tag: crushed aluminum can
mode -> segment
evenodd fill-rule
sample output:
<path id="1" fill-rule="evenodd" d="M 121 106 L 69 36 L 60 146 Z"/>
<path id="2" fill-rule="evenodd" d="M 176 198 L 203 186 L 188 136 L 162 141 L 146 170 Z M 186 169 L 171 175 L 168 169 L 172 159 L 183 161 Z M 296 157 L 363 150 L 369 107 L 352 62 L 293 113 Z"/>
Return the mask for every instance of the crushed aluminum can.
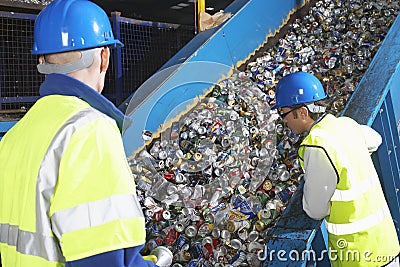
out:
<path id="1" fill-rule="evenodd" d="M 260 220 L 263 219 L 267 219 L 271 217 L 271 213 L 270 209 L 262 209 L 257 215 Z"/>
<path id="2" fill-rule="evenodd" d="M 174 244 L 178 237 L 179 237 L 179 233 L 176 231 L 174 227 L 171 227 L 168 232 L 164 240 L 165 242 L 165 244 L 170 245 Z"/>
<path id="3" fill-rule="evenodd" d="M 189 252 L 189 250 L 182 250 L 184 249 L 180 250 L 179 255 L 181 257 L 181 261 L 185 261 L 186 262 L 191 260 L 191 256 Z"/>
<path id="4" fill-rule="evenodd" d="M 257 220 L 255 223 L 255 228 L 260 232 L 266 229 L 266 228 L 273 220 L 269 218 L 267 219 Z"/>
<path id="5" fill-rule="evenodd" d="M 144 214 L 145 216 L 151 218 L 149 217 L 153 217 L 154 213 L 154 210 L 150 209 L 146 209 L 148 210 L 145 210 Z"/>
<path id="6" fill-rule="evenodd" d="M 153 217 L 156 222 L 158 222 L 162 220 L 164 220 L 163 214 L 164 210 L 162 209 L 160 209 L 158 210 L 153 213 Z"/>
<path id="7" fill-rule="evenodd" d="M 190 225 L 186 227 L 184 231 L 187 237 L 188 236 L 190 238 L 192 238 L 196 236 L 197 234 L 197 230 L 196 226 L 192 225 Z"/>
<path id="8" fill-rule="evenodd" d="M 204 255 L 202 248 L 201 243 L 197 242 L 193 242 L 195 243 L 192 243 L 189 249 L 189 252 L 192 258 L 195 259 L 201 259 L 205 256 Z"/>
<path id="9" fill-rule="evenodd" d="M 268 179 L 266 179 L 263 184 L 263 189 L 267 191 L 271 190 L 273 186 L 272 182 Z"/>
<path id="10" fill-rule="evenodd" d="M 152 251 L 153 250 L 157 247 L 161 245 L 162 244 L 155 239 L 151 239 L 147 241 L 146 244 L 146 248 L 148 251 Z"/>
<path id="11" fill-rule="evenodd" d="M 175 180 L 174 178 L 175 183 L 180 184 L 182 184 L 186 182 L 187 180 L 185 175 L 184 174 L 179 172 L 179 174 L 178 172 L 175 176 Z"/>
<path id="12" fill-rule="evenodd" d="M 148 141 L 152 139 L 152 132 L 147 130 L 146 130 L 142 132 L 142 138 L 144 141 Z"/>
<path id="13" fill-rule="evenodd" d="M 234 250 L 238 250 L 241 249 L 242 245 L 242 242 L 238 239 L 232 239 L 226 242 L 228 246 L 234 249 Z"/>
<path id="14" fill-rule="evenodd" d="M 198 267 L 200 262 L 200 260 L 196 259 L 195 260 L 191 260 L 188 264 L 187 267 Z"/>
<path id="15" fill-rule="evenodd" d="M 224 265 L 227 266 L 240 266 L 245 262 L 247 257 L 245 252 L 243 250 L 239 250 L 232 258 L 230 261 L 231 264 Z"/>
<path id="16" fill-rule="evenodd" d="M 204 238 L 203 239 L 201 243 L 203 250 L 203 251 L 205 258 L 209 258 L 209 256 L 213 254 L 213 248 L 214 250 L 212 238 L 208 236 Z"/>
<path id="17" fill-rule="evenodd" d="M 228 240 L 230 238 L 231 234 L 229 231 L 224 229 L 225 230 L 220 231 L 220 238 L 223 240 Z"/>
<path id="18" fill-rule="evenodd" d="M 174 173 L 169 172 L 165 172 L 163 175 L 163 176 L 166 180 L 170 180 L 174 179 L 175 176 Z"/>
<path id="19" fill-rule="evenodd" d="M 211 236 L 215 238 L 219 238 L 221 235 L 221 230 L 218 228 L 214 228 L 211 232 Z"/>
<path id="20" fill-rule="evenodd" d="M 251 225 L 249 221 L 248 220 L 236 221 L 229 220 L 226 225 L 226 229 L 230 232 L 233 233 L 239 230 L 244 228 L 246 229 L 250 229 L 251 227 Z"/>
<path id="21" fill-rule="evenodd" d="M 270 198 L 269 198 L 268 194 L 265 194 L 267 193 L 261 191 L 257 191 L 256 195 L 259 200 L 260 203 L 262 207 L 264 207 Z M 272 189 L 272 184 L 271 187 Z"/>
<path id="22" fill-rule="evenodd" d="M 151 197 L 146 197 L 143 202 L 146 208 L 151 209 L 155 208 L 157 204 L 156 204 L 155 200 Z"/>
<path id="23" fill-rule="evenodd" d="M 169 210 L 165 210 L 162 212 L 162 216 L 164 220 L 170 220 L 171 218 L 171 212 Z"/>
<path id="24" fill-rule="evenodd" d="M 177 238 L 175 246 L 176 246 L 178 250 L 188 250 L 190 245 L 190 241 L 189 238 L 188 238 L 183 235 L 179 235 L 179 237 Z"/>
<path id="25" fill-rule="evenodd" d="M 208 223 L 204 223 L 199 226 L 197 234 L 201 237 L 205 238 L 211 231 L 212 229 L 212 225 Z"/>
<path id="26" fill-rule="evenodd" d="M 161 246 L 158 247 L 151 251 L 150 255 L 155 255 L 157 258 L 157 263 L 156 261 L 157 266 L 162 267 L 167 267 L 171 265 L 172 263 L 173 255 L 171 251 L 165 247 Z"/>
<path id="27" fill-rule="evenodd" d="M 248 245 L 248 252 L 252 253 L 256 253 L 256 252 L 264 249 L 264 245 L 259 242 L 255 241 L 251 241 Z"/>
<path id="28" fill-rule="evenodd" d="M 186 219 L 177 221 L 174 226 L 176 230 L 176 231 L 180 233 L 184 231 L 187 226 L 190 222 L 189 218 Z"/>
<path id="29" fill-rule="evenodd" d="M 170 136 L 170 140 L 174 140 L 178 139 L 178 138 L 180 134 L 180 127 L 179 122 L 173 122 L 172 124 Z"/>
<path id="30" fill-rule="evenodd" d="M 176 194 L 178 191 L 178 187 L 175 185 L 171 183 L 172 184 L 168 185 L 166 193 L 169 195 Z"/>
<path id="31" fill-rule="evenodd" d="M 255 230 L 251 231 L 248 235 L 248 240 L 249 242 L 256 241 L 259 237 L 260 233 Z"/>
<path id="32" fill-rule="evenodd" d="M 236 195 L 233 200 L 232 203 L 235 209 L 241 210 L 240 211 L 240 212 L 248 216 L 250 219 L 256 216 L 256 215 L 251 208 L 251 207 L 244 197 L 241 195 Z"/>
<path id="33" fill-rule="evenodd" d="M 244 228 L 240 229 L 237 232 L 238 237 L 242 240 L 245 241 L 248 239 L 248 233 L 249 235 L 248 229 Z"/>

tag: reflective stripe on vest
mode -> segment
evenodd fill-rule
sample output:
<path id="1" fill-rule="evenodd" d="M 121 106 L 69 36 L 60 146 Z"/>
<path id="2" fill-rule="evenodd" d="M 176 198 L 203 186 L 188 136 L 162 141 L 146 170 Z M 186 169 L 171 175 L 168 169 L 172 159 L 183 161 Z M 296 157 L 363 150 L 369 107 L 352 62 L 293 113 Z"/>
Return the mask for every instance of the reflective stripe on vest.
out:
<path id="1" fill-rule="evenodd" d="M 69 209 L 59 211 L 53 214 L 52 218 L 54 223 L 52 224 L 54 233 L 60 237 L 66 233 L 86 228 L 98 226 L 118 219 L 121 219 L 137 217 L 142 217 L 141 208 L 138 204 L 139 203 L 136 199 L 136 195 L 130 194 L 125 194 L 123 195 L 117 195 L 96 201 L 82 204 Z M 127 206 L 136 208 L 126 209 Z M 69 222 L 75 222 L 66 224 L 67 220 Z"/>
<path id="2" fill-rule="evenodd" d="M 12 246 L 16 246 L 16 250 L 23 254 L 41 257 L 48 261 L 65 262 L 65 258 L 62 254 L 59 242 L 56 237 L 51 236 L 52 228 L 48 217 L 50 206 L 50 200 L 53 195 L 58 178 L 59 167 L 62 156 L 75 130 L 85 125 L 102 116 L 102 114 L 93 110 L 92 108 L 86 108 L 71 116 L 62 126 L 53 139 L 44 157 L 39 170 L 36 186 L 36 232 L 34 233 L 22 230 L 15 226 L 7 224 L 0 224 L 1 242 Z"/>
<path id="3" fill-rule="evenodd" d="M 346 190 L 342 190 L 336 189 L 331 199 L 331 201 L 350 201 L 358 199 L 361 195 L 367 192 L 373 188 L 375 186 L 379 185 L 379 179 L 376 174 L 376 172 L 369 177 L 365 179 L 362 182 L 355 184 L 352 185 L 351 189 Z"/>
<path id="4" fill-rule="evenodd" d="M 61 262 L 59 261 L 63 258 L 58 245 L 58 240 L 54 237 L 49 236 L 45 236 L 40 233 L 34 233 L 26 231 L 20 230 L 18 226 L 6 224 L 0 224 L 0 242 L 6 244 L 10 246 L 15 246 L 17 251 L 23 254 L 41 257 L 49 261 Z"/>
<path id="5" fill-rule="evenodd" d="M 326 228 L 329 233 L 336 235 L 343 235 L 352 234 L 364 231 L 369 229 L 377 225 L 384 220 L 386 216 L 390 215 L 390 212 L 385 202 L 381 209 L 363 219 L 356 221 L 352 223 L 342 224 L 337 224 L 326 222 Z"/>

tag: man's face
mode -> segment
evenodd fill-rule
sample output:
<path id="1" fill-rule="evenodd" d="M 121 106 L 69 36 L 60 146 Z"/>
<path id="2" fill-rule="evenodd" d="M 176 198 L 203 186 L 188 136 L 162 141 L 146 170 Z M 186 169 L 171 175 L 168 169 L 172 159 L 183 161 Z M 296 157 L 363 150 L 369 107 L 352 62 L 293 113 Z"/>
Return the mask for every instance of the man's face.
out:
<path id="1" fill-rule="evenodd" d="M 305 121 L 302 118 L 302 116 L 298 116 L 299 111 L 305 112 L 307 111 L 301 109 L 307 109 L 303 106 L 300 106 L 295 108 L 291 107 L 284 107 L 279 110 L 279 113 L 282 119 L 287 125 L 294 133 L 299 134 L 307 130 Z"/>

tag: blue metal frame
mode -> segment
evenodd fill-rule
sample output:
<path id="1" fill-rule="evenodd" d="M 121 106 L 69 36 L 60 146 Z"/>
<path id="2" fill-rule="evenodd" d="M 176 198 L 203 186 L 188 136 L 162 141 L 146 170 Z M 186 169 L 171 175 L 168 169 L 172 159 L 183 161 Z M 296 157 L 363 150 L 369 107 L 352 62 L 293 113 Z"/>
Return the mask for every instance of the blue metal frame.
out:
<path id="1" fill-rule="evenodd" d="M 396 128 L 396 120 L 394 116 L 394 102 L 392 101 L 391 94 L 388 94 L 385 99 L 378 115 L 371 126 L 381 134 L 383 141 L 376 154 L 373 155 L 374 163 L 377 168 L 379 176 L 381 179 L 381 183 L 394 220 L 399 238 L 400 236 L 400 207 L 398 190 L 400 187 L 400 153 L 399 149 L 400 147 L 399 134 Z M 397 94 L 400 95 L 400 94 L 397 89 Z"/>
<path id="2" fill-rule="evenodd" d="M 170 23 L 156 22 L 150 21 L 146 21 L 129 18 L 119 16 L 118 12 L 113 12 L 116 13 L 117 13 L 116 16 L 117 21 L 122 22 L 130 23 L 132 24 L 145 26 L 161 28 L 176 28 L 180 27 L 180 28 L 184 27 L 193 28 L 192 26 L 187 26 L 178 24 Z"/>
<path id="3" fill-rule="evenodd" d="M 18 121 L 9 121 L 5 122 L 0 122 L 0 141 L 2 138 L 9 129 L 15 125 Z"/>
<path id="4" fill-rule="evenodd" d="M 113 61 L 114 65 L 115 87 L 115 95 L 116 103 L 120 103 L 123 101 L 122 96 L 123 95 L 122 80 L 123 73 L 122 68 L 122 54 L 121 47 L 118 47 L 114 53 Z M 113 26 L 113 33 L 116 39 L 121 40 L 120 31 L 120 23 L 121 19 L 120 14 L 119 12 L 113 12 L 111 17 L 111 21 Z"/>
<path id="5" fill-rule="evenodd" d="M 10 12 L 0 11 L 0 17 L 16 18 L 23 19 L 35 20 L 37 16 L 37 15 L 32 14 L 20 13 Z"/>
<path id="6" fill-rule="evenodd" d="M 292 197 L 282 216 L 273 228 L 268 231 L 265 251 L 264 253 L 265 257 L 264 266 L 304 266 L 317 260 L 323 247 L 319 246 L 314 250 L 312 240 L 313 242 L 315 236 L 321 237 L 322 233 L 319 231 L 321 223 L 321 221 L 311 219 L 302 209 L 302 200 L 304 183 L 302 182 Z M 317 245 L 323 245 L 325 248 L 324 241 L 318 240 L 319 243 L 313 243 Z M 308 250 L 310 254 L 306 254 Z M 315 257 L 311 254 L 315 253 Z"/>
<path id="7" fill-rule="evenodd" d="M 1 97 L 0 100 L 0 104 L 5 103 L 13 103 L 30 102 L 36 102 L 39 98 L 41 96 L 24 96 L 20 97 Z M 0 94 L 1 96 L 1 92 L 0 90 Z"/>

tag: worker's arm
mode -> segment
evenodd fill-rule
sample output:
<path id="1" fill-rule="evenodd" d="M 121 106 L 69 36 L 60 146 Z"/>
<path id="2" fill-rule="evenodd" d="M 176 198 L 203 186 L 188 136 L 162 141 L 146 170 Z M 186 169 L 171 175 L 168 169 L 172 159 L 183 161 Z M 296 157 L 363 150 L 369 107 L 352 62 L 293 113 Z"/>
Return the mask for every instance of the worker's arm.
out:
<path id="1" fill-rule="evenodd" d="M 66 267 L 111 267 L 109 266 L 118 267 L 134 267 L 138 266 L 143 267 L 152 267 L 157 266 L 152 261 L 144 260 L 139 251 L 143 248 L 143 244 L 142 246 L 133 247 L 124 249 L 116 250 L 96 255 L 78 260 L 69 262 L 66 263 Z"/>
<path id="2" fill-rule="evenodd" d="M 360 128 L 363 134 L 366 145 L 370 154 L 378 149 L 382 142 L 382 138 L 380 134 L 376 131 L 370 127 L 366 125 L 360 125 Z"/>
<path id="3" fill-rule="evenodd" d="M 305 182 L 303 192 L 303 210 L 312 218 L 318 220 L 322 219 L 330 214 L 330 200 L 336 188 L 337 180 L 337 176 L 333 167 L 323 149 L 314 147 L 306 147 L 304 155 L 304 170 L 305 168 L 304 178 Z"/>

